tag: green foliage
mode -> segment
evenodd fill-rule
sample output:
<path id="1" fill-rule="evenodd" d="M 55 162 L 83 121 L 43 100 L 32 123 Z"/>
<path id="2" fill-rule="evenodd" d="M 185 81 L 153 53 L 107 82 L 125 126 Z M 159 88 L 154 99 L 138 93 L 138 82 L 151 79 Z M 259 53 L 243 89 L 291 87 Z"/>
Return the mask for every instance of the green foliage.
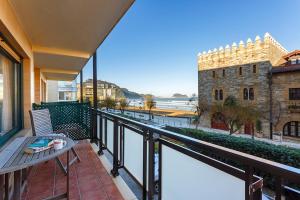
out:
<path id="1" fill-rule="evenodd" d="M 121 113 L 124 113 L 124 110 L 127 109 L 125 108 L 129 106 L 129 101 L 128 103 L 127 99 L 120 99 L 118 103 L 119 103 L 119 107 L 121 111 Z"/>
<path id="2" fill-rule="evenodd" d="M 147 95 L 143 98 L 145 98 L 145 108 L 148 109 L 149 115 L 149 121 L 151 118 L 151 112 L 152 108 L 155 108 L 156 104 L 152 95 Z"/>
<path id="3" fill-rule="evenodd" d="M 212 117 L 216 118 L 219 120 L 223 121 L 226 125 L 231 134 L 235 133 L 237 131 L 246 123 L 255 123 L 255 121 L 259 118 L 259 114 L 253 106 L 249 105 L 242 105 L 236 98 L 232 96 L 228 96 L 225 100 L 223 104 L 217 104 L 213 105 L 211 111 Z"/>
<path id="4" fill-rule="evenodd" d="M 262 122 L 260 120 L 256 120 L 256 130 L 259 132 L 263 131 L 262 130 Z"/>
<path id="5" fill-rule="evenodd" d="M 116 100 L 113 99 L 109 97 L 105 98 L 100 104 L 100 107 L 104 107 L 108 110 L 109 109 L 115 109 L 115 108 L 117 104 Z"/>

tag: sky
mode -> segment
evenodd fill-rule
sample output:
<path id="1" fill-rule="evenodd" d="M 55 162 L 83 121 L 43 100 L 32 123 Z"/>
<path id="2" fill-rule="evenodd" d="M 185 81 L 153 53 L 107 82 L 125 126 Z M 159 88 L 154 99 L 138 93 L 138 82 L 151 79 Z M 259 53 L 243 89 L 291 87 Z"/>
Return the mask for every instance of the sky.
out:
<path id="1" fill-rule="evenodd" d="M 300 0 L 233 0 L 229 1 L 213 0 L 137 0 L 97 50 L 98 68 L 98 79 L 105 80 L 139 93 L 167 97 L 175 93 L 180 93 L 190 95 L 197 92 L 197 81 L 198 77 L 197 68 L 197 53 L 228 45 L 241 40 L 245 42 L 250 37 L 253 41 L 257 34 L 262 38 L 264 33 L 268 32 L 289 51 L 300 48 Z M 91 59 L 83 71 L 84 78 L 91 75 L 92 64 Z"/>

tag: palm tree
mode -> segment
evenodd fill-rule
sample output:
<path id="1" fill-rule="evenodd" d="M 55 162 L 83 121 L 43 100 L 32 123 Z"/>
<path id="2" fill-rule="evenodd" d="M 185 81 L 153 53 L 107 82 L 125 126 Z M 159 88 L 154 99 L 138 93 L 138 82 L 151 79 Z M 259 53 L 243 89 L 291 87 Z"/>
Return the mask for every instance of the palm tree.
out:
<path id="1" fill-rule="evenodd" d="M 156 103 L 152 95 L 146 95 L 145 98 L 145 108 L 148 109 L 149 115 L 149 120 L 151 120 L 151 111 L 154 107 L 155 109 Z"/>
<path id="2" fill-rule="evenodd" d="M 120 99 L 118 103 L 119 103 L 119 107 L 122 114 L 124 114 L 124 112 L 127 106 L 128 108 L 129 104 L 129 101 L 128 103 L 127 99 L 123 98 L 125 99 Z"/>

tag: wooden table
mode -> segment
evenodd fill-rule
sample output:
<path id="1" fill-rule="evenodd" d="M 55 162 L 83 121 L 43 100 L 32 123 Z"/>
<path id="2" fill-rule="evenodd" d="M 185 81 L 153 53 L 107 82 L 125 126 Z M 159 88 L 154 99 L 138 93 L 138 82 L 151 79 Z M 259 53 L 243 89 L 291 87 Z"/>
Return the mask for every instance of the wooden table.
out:
<path id="1" fill-rule="evenodd" d="M 9 174 L 12 173 L 14 174 L 13 197 L 12 199 L 17 200 L 21 200 L 21 193 L 23 189 L 26 185 L 26 168 L 45 162 L 49 160 L 54 159 L 63 154 L 67 152 L 67 174 L 66 193 L 62 194 L 52 197 L 47 198 L 48 200 L 53 199 L 60 199 L 65 198 L 69 199 L 69 160 L 70 154 L 69 152 L 75 144 L 73 140 L 69 138 L 61 136 L 39 136 L 35 137 L 23 137 L 17 138 L 5 148 L 0 152 L 0 200 L 2 200 L 4 195 L 5 200 L 9 200 Z M 66 143 L 63 149 L 59 150 L 56 150 L 53 148 L 40 152 L 32 154 L 27 154 L 24 152 L 24 148 L 35 140 L 38 138 L 65 139 Z"/>

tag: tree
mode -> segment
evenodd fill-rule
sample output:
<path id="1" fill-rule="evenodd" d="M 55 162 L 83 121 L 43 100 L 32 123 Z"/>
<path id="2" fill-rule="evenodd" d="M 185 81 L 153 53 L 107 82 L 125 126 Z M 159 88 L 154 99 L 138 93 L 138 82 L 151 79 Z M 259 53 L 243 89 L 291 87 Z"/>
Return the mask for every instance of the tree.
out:
<path id="1" fill-rule="evenodd" d="M 152 95 L 147 95 L 143 98 L 145 98 L 145 109 L 147 109 L 149 113 L 149 120 L 151 120 L 151 111 L 154 107 L 155 109 L 156 103 Z"/>
<path id="2" fill-rule="evenodd" d="M 118 103 L 119 103 L 119 107 L 122 114 L 124 114 L 124 112 L 127 106 L 128 108 L 129 104 L 129 101 L 128 103 L 127 99 L 123 98 L 125 99 L 120 99 Z"/>
<path id="3" fill-rule="evenodd" d="M 212 114 L 220 120 L 224 122 L 230 133 L 230 135 L 234 133 L 240 129 L 245 123 L 255 123 L 259 116 L 259 114 L 252 106 L 248 105 L 242 105 L 238 102 L 236 98 L 232 96 L 228 96 L 225 100 L 223 104 L 215 104 L 212 109 Z"/>
<path id="4" fill-rule="evenodd" d="M 201 118 L 205 113 L 209 111 L 209 107 L 207 103 L 204 101 L 198 101 L 200 102 L 195 101 L 195 95 L 196 97 L 195 93 L 192 98 L 189 101 L 191 105 L 192 103 L 193 107 L 193 108 L 195 115 L 193 118 L 193 119 L 192 123 L 196 125 L 196 128 L 197 130 L 200 123 Z"/>
<path id="5" fill-rule="evenodd" d="M 105 107 L 107 111 L 108 110 L 111 109 L 115 109 L 117 103 L 116 100 L 113 99 L 109 97 L 107 97 L 102 101 L 101 106 L 101 107 Z"/>

